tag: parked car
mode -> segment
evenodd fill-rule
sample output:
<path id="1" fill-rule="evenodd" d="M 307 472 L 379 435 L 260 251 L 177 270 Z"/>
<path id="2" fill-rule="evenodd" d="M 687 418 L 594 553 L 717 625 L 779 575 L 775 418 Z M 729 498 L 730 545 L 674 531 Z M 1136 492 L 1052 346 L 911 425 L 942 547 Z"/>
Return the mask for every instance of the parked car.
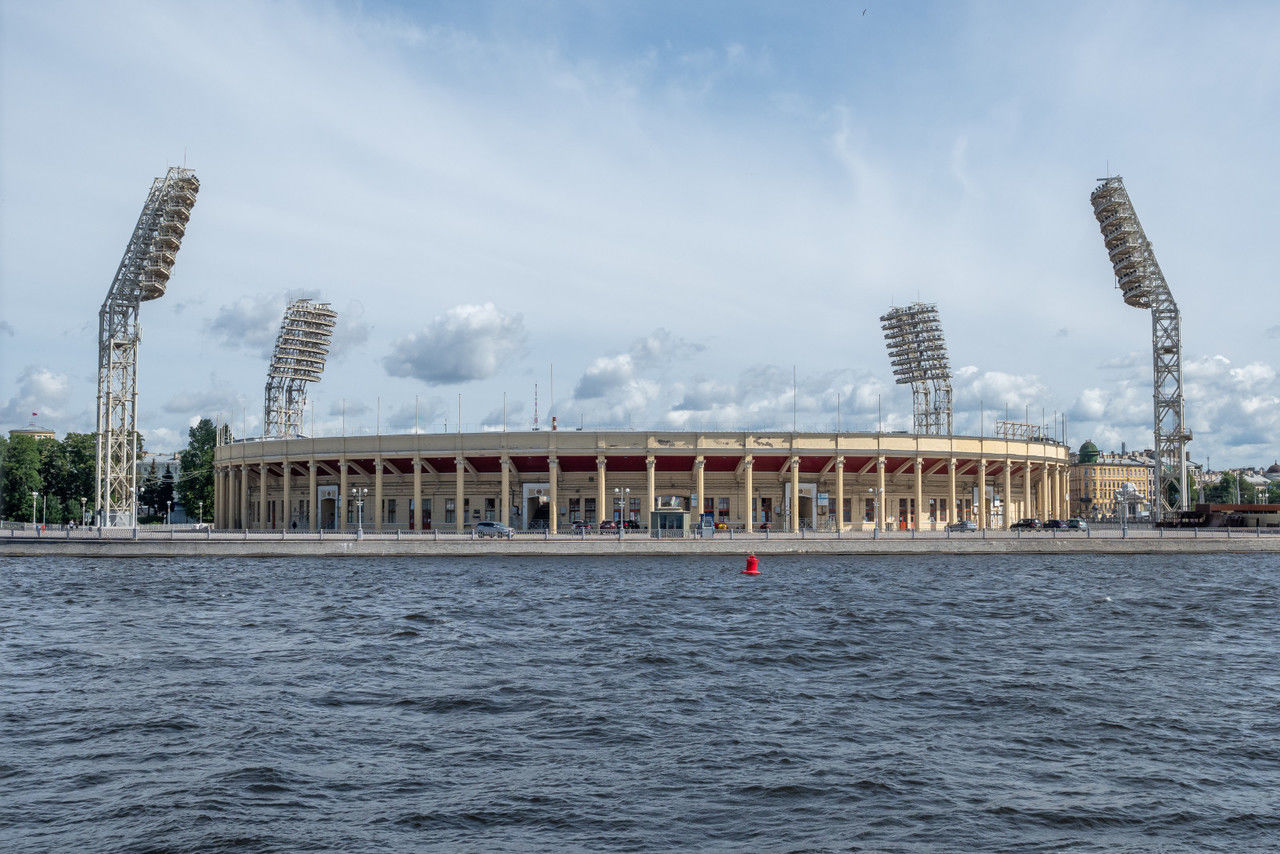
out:
<path id="1" fill-rule="evenodd" d="M 624 522 L 624 528 L 630 530 L 637 530 L 640 528 L 640 524 L 638 520 L 629 519 Z"/>
<path id="2" fill-rule="evenodd" d="M 975 532 L 979 529 L 976 523 L 970 520 L 963 520 L 946 525 L 946 531 L 951 532 Z"/>
<path id="3" fill-rule="evenodd" d="M 1069 527 L 1066 521 L 1054 519 L 1050 519 L 1043 523 L 1042 528 L 1046 530 L 1064 530 Z"/>
<path id="4" fill-rule="evenodd" d="M 1075 530 L 1088 531 L 1088 524 L 1084 519 L 1078 518 L 1073 518 L 1066 521 L 1067 529 Z"/>
<path id="5" fill-rule="evenodd" d="M 1011 530 L 1040 530 L 1042 527 L 1040 520 L 1036 518 L 1023 518 L 1016 522 L 1011 526 Z"/>
<path id="6" fill-rule="evenodd" d="M 758 529 L 761 531 L 766 531 L 770 530 L 772 526 L 770 522 L 764 522 L 760 524 Z"/>
<path id="7" fill-rule="evenodd" d="M 613 520 L 605 520 L 600 523 L 599 529 L 603 532 L 608 531 L 612 532 L 617 531 L 618 527 L 617 522 Z"/>
<path id="8" fill-rule="evenodd" d="M 473 529 L 476 537 L 499 537 L 512 538 L 515 532 L 513 528 L 502 524 L 498 522 L 488 521 L 481 521 L 476 523 Z"/>
<path id="9" fill-rule="evenodd" d="M 584 521 L 579 520 L 573 522 L 572 528 L 574 533 L 592 532 L 593 526 L 589 523 Z"/>

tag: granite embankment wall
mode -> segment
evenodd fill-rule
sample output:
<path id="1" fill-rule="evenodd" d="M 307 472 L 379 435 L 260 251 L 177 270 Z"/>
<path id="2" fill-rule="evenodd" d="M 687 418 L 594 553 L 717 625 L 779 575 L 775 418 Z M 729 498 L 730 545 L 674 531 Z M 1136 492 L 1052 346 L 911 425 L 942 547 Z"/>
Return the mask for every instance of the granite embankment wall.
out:
<path id="1" fill-rule="evenodd" d="M 193 556 L 271 557 L 498 556 L 556 556 L 763 555 L 1080 554 L 1170 554 L 1261 553 L 1280 554 L 1280 533 L 1234 532 L 1229 536 L 1214 534 L 1156 536 L 1155 531 L 1127 537 L 1034 534 L 1020 537 L 1005 533 L 951 537 L 890 535 L 878 538 L 866 536 L 830 536 L 758 535 L 682 540 L 658 540 L 636 535 L 619 540 L 609 536 L 543 538 L 532 534 L 505 540 L 458 537 L 330 536 L 222 533 L 99 538 L 91 532 L 48 532 L 37 538 L 27 531 L 0 537 L 0 557 L 80 556 L 85 557 L 170 557 Z"/>

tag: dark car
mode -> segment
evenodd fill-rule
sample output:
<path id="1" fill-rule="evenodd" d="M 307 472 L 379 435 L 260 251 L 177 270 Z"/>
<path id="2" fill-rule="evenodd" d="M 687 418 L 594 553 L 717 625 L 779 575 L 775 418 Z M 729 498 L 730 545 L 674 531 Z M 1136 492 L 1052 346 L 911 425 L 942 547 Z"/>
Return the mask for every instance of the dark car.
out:
<path id="1" fill-rule="evenodd" d="M 1083 519 L 1077 518 L 1067 519 L 1067 529 L 1076 530 L 1088 531 L 1088 523 Z"/>
<path id="2" fill-rule="evenodd" d="M 599 527 L 601 531 L 616 531 L 618 528 L 617 522 L 612 520 L 606 520 L 601 522 Z"/>
<path id="3" fill-rule="evenodd" d="M 640 528 L 640 524 L 638 520 L 629 519 L 624 522 L 624 527 L 629 530 L 637 530 Z"/>
<path id="4" fill-rule="evenodd" d="M 592 531 L 592 527 L 589 523 L 582 521 L 573 521 L 573 533 L 580 533 Z"/>
<path id="5" fill-rule="evenodd" d="M 1042 528 L 1046 530 L 1065 530 L 1070 527 L 1066 521 L 1054 519 L 1050 519 L 1043 523 Z"/>
<path id="6" fill-rule="evenodd" d="M 1040 530 L 1042 527 L 1040 520 L 1036 518 L 1024 518 L 1016 522 L 1011 526 L 1011 530 Z"/>
<path id="7" fill-rule="evenodd" d="M 762 531 L 766 531 L 770 530 L 772 526 L 770 522 L 764 522 L 760 524 L 758 529 Z"/>
<path id="8" fill-rule="evenodd" d="M 979 529 L 976 523 L 970 520 L 965 520 L 946 525 L 946 531 L 951 532 L 975 532 Z"/>

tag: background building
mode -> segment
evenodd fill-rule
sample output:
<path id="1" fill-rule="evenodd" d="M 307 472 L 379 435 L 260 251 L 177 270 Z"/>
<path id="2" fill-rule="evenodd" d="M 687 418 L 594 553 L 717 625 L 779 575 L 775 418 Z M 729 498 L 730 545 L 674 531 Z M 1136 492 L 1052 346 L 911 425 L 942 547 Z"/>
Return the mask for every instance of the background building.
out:
<path id="1" fill-rule="evenodd" d="M 1080 448 L 1070 467 L 1069 482 L 1070 516 L 1095 520 L 1108 520 L 1119 516 L 1115 494 L 1125 482 L 1133 483 L 1138 490 L 1138 500 L 1130 512 L 1139 517 L 1149 516 L 1151 509 L 1151 498 L 1155 489 L 1154 456 L 1150 451 L 1136 452 L 1102 453 L 1092 441 L 1086 441 Z"/>

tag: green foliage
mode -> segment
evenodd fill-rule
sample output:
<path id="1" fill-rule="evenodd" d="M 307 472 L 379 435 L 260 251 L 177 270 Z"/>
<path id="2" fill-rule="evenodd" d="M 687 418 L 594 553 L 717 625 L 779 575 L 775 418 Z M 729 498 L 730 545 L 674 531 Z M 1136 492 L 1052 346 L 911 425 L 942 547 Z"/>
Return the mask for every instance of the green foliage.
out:
<path id="1" fill-rule="evenodd" d="M 1280 481 L 1274 481 L 1269 484 L 1267 492 L 1267 504 L 1280 504 Z"/>
<path id="2" fill-rule="evenodd" d="M 175 485 L 177 498 L 189 516 L 194 517 L 201 512 L 202 501 L 205 520 L 211 517 L 214 505 L 213 457 L 216 437 L 216 429 L 211 419 L 203 418 L 189 430 L 189 444 L 181 454 L 182 480 Z M 229 430 L 225 429 L 228 440 Z"/>
<path id="3" fill-rule="evenodd" d="M 1230 472 L 1224 472 L 1218 483 L 1207 486 L 1203 489 L 1205 503 L 1218 504 L 1224 504 L 1235 503 L 1236 489 L 1237 485 L 1235 475 Z"/>
<path id="4" fill-rule="evenodd" d="M 3 508 L 3 516 L 8 519 L 29 521 L 31 517 L 32 499 L 31 492 L 44 492 L 44 484 L 41 474 L 42 453 L 39 442 L 27 435 L 19 434 L 8 440 L 3 447 L 3 458 L 0 462 L 0 504 Z"/>

